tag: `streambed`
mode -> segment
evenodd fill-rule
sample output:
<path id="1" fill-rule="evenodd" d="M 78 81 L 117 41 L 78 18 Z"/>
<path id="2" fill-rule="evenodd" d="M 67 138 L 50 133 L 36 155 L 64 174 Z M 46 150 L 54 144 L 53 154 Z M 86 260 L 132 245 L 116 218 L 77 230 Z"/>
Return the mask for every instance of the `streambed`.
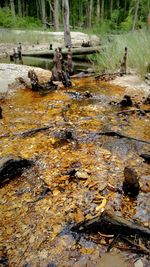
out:
<path id="1" fill-rule="evenodd" d="M 81 266 L 97 266 L 101 256 L 106 252 L 109 240 L 100 236 L 95 239 L 82 236 L 78 241 L 70 234 L 59 235 L 61 231 L 69 225 L 91 218 L 100 212 L 99 207 L 104 199 L 103 209 L 111 206 L 118 215 L 136 220 L 145 226 L 149 227 L 149 215 L 150 209 L 148 199 L 150 195 L 149 190 L 141 190 L 136 200 L 132 201 L 128 198 L 107 188 L 108 183 L 115 187 L 122 186 L 123 178 L 123 170 L 126 165 L 131 165 L 136 169 L 140 176 L 141 187 L 144 188 L 145 184 L 149 182 L 149 165 L 145 163 L 139 154 L 149 152 L 150 144 L 124 138 L 101 136 L 97 133 L 112 130 L 148 142 L 150 138 L 149 124 L 149 115 L 142 116 L 136 113 L 131 114 L 119 115 L 120 107 L 108 104 L 111 100 L 120 101 L 124 95 L 125 89 L 117 86 L 95 81 L 93 78 L 73 79 L 75 86 L 70 89 L 60 89 L 45 95 L 41 95 L 28 89 L 24 90 L 17 90 L 13 95 L 9 95 L 2 105 L 4 118 L 0 121 L 0 153 L 1 157 L 9 155 L 19 156 L 34 160 L 35 164 L 32 168 L 24 172 L 22 176 L 11 181 L 0 189 L 1 201 L 1 235 L 0 240 L 2 253 L 8 258 L 9 266 Z M 113 248 L 115 252 L 119 253 L 124 260 L 124 266 L 131 266 L 138 257 L 135 253 L 128 252 Z M 17 134 L 33 129 L 51 125 L 49 130 L 37 133 L 32 136 L 22 137 Z M 84 99 L 73 97 L 68 91 L 81 93 L 88 91 L 93 94 L 93 98 Z M 68 173 L 75 168 L 80 173 L 79 177 L 71 178 Z M 64 134 L 68 128 L 74 138 L 68 139 L 64 138 Z M 144 256 L 140 256 L 144 264 L 148 267 L 148 259 Z M 45 185 L 51 190 L 42 198 Z"/>

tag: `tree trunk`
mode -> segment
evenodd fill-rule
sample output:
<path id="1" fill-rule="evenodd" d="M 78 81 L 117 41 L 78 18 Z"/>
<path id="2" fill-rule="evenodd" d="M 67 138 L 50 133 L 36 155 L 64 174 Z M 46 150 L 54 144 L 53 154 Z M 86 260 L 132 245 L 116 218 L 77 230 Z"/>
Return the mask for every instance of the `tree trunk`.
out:
<path id="1" fill-rule="evenodd" d="M 104 20 L 104 0 L 102 0 L 101 5 L 101 22 L 105 21 Z"/>
<path id="2" fill-rule="evenodd" d="M 46 13 L 45 4 L 45 0 L 41 0 L 41 7 L 42 21 L 45 26 L 46 18 Z"/>
<path id="3" fill-rule="evenodd" d="M 26 0 L 25 11 L 25 16 L 29 16 L 29 4 L 28 0 Z"/>
<path id="4" fill-rule="evenodd" d="M 68 0 L 62 0 L 62 4 L 63 18 L 64 34 L 64 38 L 65 46 L 67 47 L 71 47 L 71 37 L 69 23 L 69 5 Z"/>
<path id="5" fill-rule="evenodd" d="M 113 0 L 111 0 L 110 3 L 110 19 L 112 17 L 113 5 Z"/>
<path id="6" fill-rule="evenodd" d="M 59 31 L 59 24 L 58 11 L 59 5 L 58 0 L 54 0 L 54 31 Z"/>
<path id="7" fill-rule="evenodd" d="M 18 14 L 21 18 L 22 16 L 22 9 L 21 0 L 18 0 Z"/>
<path id="8" fill-rule="evenodd" d="M 24 1 L 26 0 L 23 0 L 22 3 L 22 12 L 23 18 L 25 15 L 25 2 Z"/>
<path id="9" fill-rule="evenodd" d="M 39 6 L 39 2 L 40 1 L 36 0 L 36 6 L 37 18 L 40 19 L 40 13 Z"/>
<path id="10" fill-rule="evenodd" d="M 99 22 L 100 18 L 100 0 L 97 0 L 97 5 L 96 12 L 97 22 Z"/>
<path id="11" fill-rule="evenodd" d="M 8 1 L 9 0 L 6 0 L 5 3 L 5 7 L 9 8 L 8 7 L 8 4 L 9 6 Z"/>
<path id="12" fill-rule="evenodd" d="M 132 30 L 133 32 L 135 30 L 138 17 L 138 13 L 140 0 L 137 0 L 136 3 L 135 11 L 133 23 Z"/>
<path id="13" fill-rule="evenodd" d="M 149 12 L 147 19 L 147 28 L 150 29 L 150 14 Z"/>
<path id="14" fill-rule="evenodd" d="M 15 9 L 14 0 L 10 0 L 10 6 L 13 19 L 15 19 Z"/>
<path id="15" fill-rule="evenodd" d="M 89 6 L 89 10 L 88 19 L 89 17 L 88 22 L 88 28 L 91 29 L 92 25 L 92 18 L 93 4 L 93 0 L 90 0 Z"/>

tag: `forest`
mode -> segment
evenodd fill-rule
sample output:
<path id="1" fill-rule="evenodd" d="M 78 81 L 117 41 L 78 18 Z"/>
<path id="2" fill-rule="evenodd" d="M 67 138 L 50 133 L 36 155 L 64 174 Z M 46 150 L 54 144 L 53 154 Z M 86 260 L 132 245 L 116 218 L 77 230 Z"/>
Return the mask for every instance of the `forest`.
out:
<path id="1" fill-rule="evenodd" d="M 119 32 L 133 30 L 142 28 L 146 26 L 147 24 L 150 7 L 150 0 L 116 0 L 118 1 L 110 0 L 87 0 L 73 1 L 69 0 L 70 16 L 70 28 L 74 30 L 91 30 L 95 32 L 99 32 L 103 33 L 108 32 Z M 58 31 L 62 29 L 62 1 L 58 0 L 0 0 L 0 26 L 3 27 L 9 28 L 13 27 L 18 28 L 48 28 L 51 30 Z"/>

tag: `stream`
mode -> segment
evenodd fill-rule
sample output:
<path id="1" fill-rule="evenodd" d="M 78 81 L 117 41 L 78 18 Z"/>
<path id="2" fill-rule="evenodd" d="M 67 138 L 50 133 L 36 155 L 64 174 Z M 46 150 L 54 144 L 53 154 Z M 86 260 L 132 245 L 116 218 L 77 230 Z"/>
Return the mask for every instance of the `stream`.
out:
<path id="1" fill-rule="evenodd" d="M 109 136 L 100 136 L 98 132 L 113 131 L 148 142 L 150 138 L 149 115 L 143 116 L 137 113 L 118 114 L 122 109 L 118 106 L 109 104 L 110 101 L 120 101 L 124 95 L 124 88 L 103 82 L 97 82 L 91 77 L 80 79 L 73 79 L 74 88 L 63 88 L 45 95 L 41 95 L 28 89 L 24 90 L 18 90 L 1 103 L 3 110 L 3 118 L 0 122 L 0 154 L 2 158 L 8 155 L 20 156 L 34 161 L 34 166 L 26 171 L 19 177 L 11 181 L 0 189 L 0 201 L 1 217 L 0 226 L 1 230 L 0 241 L 1 255 L 5 255 L 8 260 L 7 265 L 0 266 L 39 267 L 58 266 L 70 267 L 99 266 L 100 257 L 104 255 L 111 240 L 100 235 L 94 236 L 82 236 L 77 239 L 70 233 L 61 235 L 60 233 L 69 226 L 97 215 L 107 207 L 113 208 L 116 214 L 128 219 L 132 219 L 148 227 L 150 210 L 149 200 L 150 194 L 150 171 L 149 166 L 139 155 L 143 153 L 149 153 L 150 145 L 143 142 L 129 139 Z M 142 189 L 136 200 L 131 200 L 127 197 L 106 187 L 108 183 L 115 187 L 122 187 L 124 167 L 128 165 L 135 167 L 140 177 L 140 184 Z M 130 251 L 117 248 L 113 248 L 114 252 L 120 255 L 124 260 L 122 266 L 132 266 L 140 256 L 145 266 L 149 266 L 148 256 L 140 255 Z M 30 136 L 23 137 L 18 134 L 37 128 L 51 126 L 48 130 L 39 132 Z M 67 92 L 77 92 L 81 93 L 88 91 L 93 94 L 93 98 L 81 98 Z M 39 61 L 38 66 L 50 69 L 49 60 Z M 78 176 L 70 177 L 69 172 L 74 169 L 78 170 Z M 67 131 L 71 132 L 71 138 L 65 138 Z M 44 195 L 45 186 L 49 188 L 48 193 Z M 85 69 L 85 65 L 76 67 L 78 69 Z"/>

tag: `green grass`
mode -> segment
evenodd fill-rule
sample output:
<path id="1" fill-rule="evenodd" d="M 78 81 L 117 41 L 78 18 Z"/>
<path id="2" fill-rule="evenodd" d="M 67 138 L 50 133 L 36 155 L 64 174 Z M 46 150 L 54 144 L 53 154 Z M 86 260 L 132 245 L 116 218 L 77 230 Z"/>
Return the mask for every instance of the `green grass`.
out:
<path id="1" fill-rule="evenodd" d="M 53 40 L 54 42 L 54 37 L 52 36 L 50 32 L 42 31 L 21 30 L 6 29 L 0 29 L 0 42 L 3 43 L 15 43 L 13 44 L 20 42 L 26 44 L 36 44 L 37 42 L 37 40 L 40 44 L 44 44 L 51 43 Z"/>
<path id="2" fill-rule="evenodd" d="M 136 70 L 138 74 L 142 76 L 146 73 L 148 64 L 150 64 L 150 32 L 146 31 L 140 31 L 138 32 L 131 32 L 127 34 L 117 35 L 115 35 L 110 37 L 111 41 L 109 41 L 105 39 L 103 42 L 104 47 L 104 51 L 91 57 L 90 59 L 94 62 L 96 66 L 96 70 L 99 72 L 103 71 L 113 72 L 119 69 L 120 65 L 120 61 L 122 60 L 124 53 L 124 49 L 126 45 L 128 48 L 128 55 L 127 64 L 128 68 L 131 68 Z"/>

